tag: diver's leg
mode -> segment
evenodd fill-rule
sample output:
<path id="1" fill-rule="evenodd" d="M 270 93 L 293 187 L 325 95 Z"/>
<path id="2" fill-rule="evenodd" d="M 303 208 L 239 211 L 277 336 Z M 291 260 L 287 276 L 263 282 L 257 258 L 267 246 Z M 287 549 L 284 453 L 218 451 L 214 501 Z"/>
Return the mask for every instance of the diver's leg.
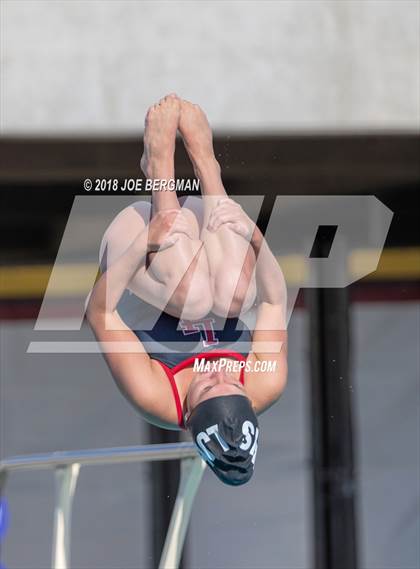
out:
<path id="1" fill-rule="evenodd" d="M 193 212 L 185 207 L 181 213 L 186 217 L 191 230 L 191 238 L 181 233 L 178 240 L 172 247 L 149 255 L 149 265 L 148 270 L 157 281 L 165 284 L 165 297 L 163 301 L 168 302 L 166 311 L 177 316 L 183 315 L 186 319 L 198 318 L 206 314 L 211 307 L 212 301 L 207 260 L 203 244 L 199 236 L 199 225 Z M 147 178 L 155 180 L 174 180 L 174 166 L 175 139 L 179 121 L 180 101 L 175 95 L 169 95 L 149 109 L 146 118 L 144 140 L 144 152 L 141 162 L 142 169 Z M 169 209 L 181 209 L 175 191 L 167 190 L 152 191 L 152 214 Z"/>
<path id="2" fill-rule="evenodd" d="M 151 203 L 144 201 L 139 201 L 122 210 L 114 219 L 103 235 L 99 253 L 101 271 L 103 272 L 110 266 L 128 249 L 135 239 L 145 228 L 149 222 L 151 214 Z M 159 282 L 151 275 L 151 271 L 147 271 L 144 265 L 141 265 L 128 285 L 127 289 L 146 302 L 163 310 L 166 306 L 169 296 L 165 283 Z M 133 310 L 133 299 L 127 308 L 125 304 L 120 308 L 124 311 L 122 315 L 124 318 L 126 310 Z"/>
<path id="3" fill-rule="evenodd" d="M 171 248 L 149 255 L 149 266 L 140 266 L 129 285 L 129 290 L 147 302 L 175 316 L 183 315 L 185 319 L 194 319 L 206 314 L 212 306 L 207 260 L 202 243 L 199 239 L 199 226 L 191 207 L 186 207 L 182 213 L 188 218 L 192 232 L 193 240 L 181 233 L 178 240 Z M 179 115 L 179 100 L 174 96 L 168 96 L 150 109 L 147 115 L 144 142 L 144 153 L 141 163 L 143 170 L 148 177 L 161 180 L 174 178 L 173 156 L 175 147 L 175 138 Z M 151 204 L 144 201 L 139 201 L 120 212 L 105 232 L 101 245 L 100 258 L 103 271 L 121 255 L 131 244 L 139 233 L 145 229 L 152 215 Z M 153 192 L 153 204 L 155 212 L 166 209 L 180 209 L 175 192 Z"/>
<path id="4" fill-rule="evenodd" d="M 214 304 L 213 310 L 222 316 L 234 316 L 246 311 L 251 307 L 255 299 L 255 280 L 254 276 L 255 260 L 254 252 L 245 239 L 233 231 L 227 226 L 222 226 L 215 232 L 210 232 L 206 229 L 209 216 L 220 199 L 228 197 L 221 177 L 221 170 L 214 154 L 211 129 L 204 113 L 199 106 L 182 100 L 179 128 L 196 174 L 199 179 L 204 203 L 204 219 L 201 237 L 205 245 L 210 271 Z"/>

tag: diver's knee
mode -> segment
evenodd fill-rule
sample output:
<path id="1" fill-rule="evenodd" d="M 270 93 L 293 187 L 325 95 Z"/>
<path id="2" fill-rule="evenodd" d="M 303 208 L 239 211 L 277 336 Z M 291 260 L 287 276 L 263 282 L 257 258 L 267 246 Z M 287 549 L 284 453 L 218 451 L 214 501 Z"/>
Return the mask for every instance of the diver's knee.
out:
<path id="1" fill-rule="evenodd" d="M 236 293 L 239 277 L 237 271 L 224 270 L 224 271 L 219 272 L 214 280 L 214 286 L 213 309 L 216 314 L 222 316 L 227 314 L 231 306 L 236 301 Z"/>
<path id="2" fill-rule="evenodd" d="M 237 317 L 242 313 L 246 312 L 251 308 L 255 301 L 256 295 L 256 289 L 255 278 L 242 275 L 238 278 L 238 275 L 228 274 L 222 278 L 218 278 L 215 283 L 213 301 L 213 311 L 217 316 Z"/>
<path id="3" fill-rule="evenodd" d="M 211 289 L 209 276 L 206 271 L 196 270 L 196 272 L 188 271 L 184 277 L 178 285 L 175 290 L 171 300 L 171 304 L 177 307 L 185 318 L 191 320 L 197 320 L 207 315 L 211 310 L 213 303 L 213 298 Z"/>

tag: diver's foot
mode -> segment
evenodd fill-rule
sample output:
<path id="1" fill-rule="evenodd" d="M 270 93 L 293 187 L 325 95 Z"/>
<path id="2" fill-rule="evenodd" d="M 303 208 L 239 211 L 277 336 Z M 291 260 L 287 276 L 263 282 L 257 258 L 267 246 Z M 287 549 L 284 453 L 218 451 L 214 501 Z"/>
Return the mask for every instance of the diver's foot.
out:
<path id="1" fill-rule="evenodd" d="M 180 104 L 180 109 L 179 130 L 183 138 L 184 144 L 192 162 L 194 167 L 200 166 L 203 162 L 210 161 L 215 161 L 212 138 L 212 132 L 206 116 L 204 112 L 198 105 L 182 100 Z"/>
<path id="2" fill-rule="evenodd" d="M 159 172 L 164 171 L 173 174 L 173 166 L 175 147 L 176 134 L 179 122 L 180 114 L 180 101 L 176 94 L 170 94 L 163 98 L 156 104 L 150 107 L 146 115 L 144 137 L 144 152 L 141 161 L 141 168 L 146 177 L 151 178 L 161 175 Z"/>

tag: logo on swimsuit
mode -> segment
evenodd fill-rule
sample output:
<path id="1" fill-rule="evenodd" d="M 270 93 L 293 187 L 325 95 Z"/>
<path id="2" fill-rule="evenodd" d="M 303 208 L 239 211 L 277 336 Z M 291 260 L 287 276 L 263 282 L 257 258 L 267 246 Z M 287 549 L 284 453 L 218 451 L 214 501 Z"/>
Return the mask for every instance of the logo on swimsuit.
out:
<path id="1" fill-rule="evenodd" d="M 203 346 L 206 347 L 217 345 L 219 341 L 216 337 L 215 331 L 213 325 L 215 320 L 211 318 L 207 318 L 200 321 L 196 321 L 180 320 L 180 325 L 184 335 L 199 334 L 202 340 Z"/>

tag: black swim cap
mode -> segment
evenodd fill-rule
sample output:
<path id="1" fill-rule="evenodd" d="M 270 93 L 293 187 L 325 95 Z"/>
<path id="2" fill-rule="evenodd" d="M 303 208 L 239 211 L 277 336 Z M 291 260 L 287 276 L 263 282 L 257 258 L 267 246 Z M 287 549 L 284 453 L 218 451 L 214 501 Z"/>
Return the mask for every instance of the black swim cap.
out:
<path id="1" fill-rule="evenodd" d="M 216 396 L 199 404 L 193 410 L 186 425 L 191 431 L 195 443 L 201 456 L 222 482 L 231 485 L 242 485 L 249 481 L 252 476 L 257 452 L 259 430 L 257 417 L 248 398 L 242 395 Z"/>

